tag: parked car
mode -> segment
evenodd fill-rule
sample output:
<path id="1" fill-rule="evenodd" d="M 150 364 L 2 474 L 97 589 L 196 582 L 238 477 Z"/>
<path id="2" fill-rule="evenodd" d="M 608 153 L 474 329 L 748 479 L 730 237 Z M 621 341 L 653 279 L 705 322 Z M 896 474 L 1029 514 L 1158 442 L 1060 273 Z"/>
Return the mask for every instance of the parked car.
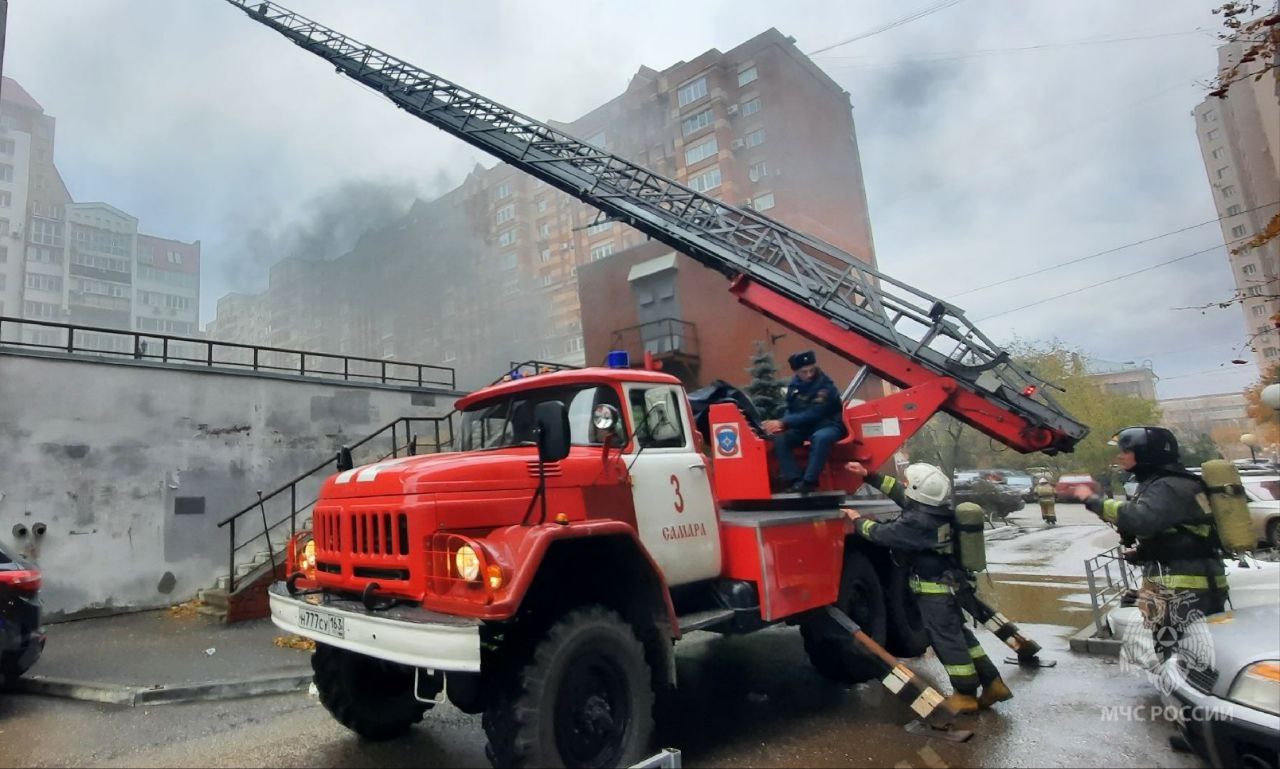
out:
<path id="1" fill-rule="evenodd" d="M 1162 701 L 1177 714 L 1175 722 L 1188 744 L 1214 767 L 1276 767 L 1280 762 L 1280 604 L 1270 604 L 1239 609 L 1211 617 L 1207 625 L 1212 644 L 1212 666 L 1207 669 L 1186 662 L 1176 653 L 1165 663 L 1161 673 L 1166 684 L 1162 689 Z"/>
<path id="2" fill-rule="evenodd" d="M 1037 498 L 1034 491 L 1034 480 L 1031 475 L 1018 471 L 1003 471 L 1004 479 L 1003 483 L 1013 489 L 1017 490 L 1021 495 L 1024 502 L 1036 502 Z"/>
<path id="3" fill-rule="evenodd" d="M 1280 475 L 1242 473 L 1241 478 L 1248 500 L 1248 505 L 1257 540 L 1272 548 L 1280 549 Z"/>
<path id="4" fill-rule="evenodd" d="M 1075 501 L 1073 493 L 1074 488 L 1080 485 L 1088 486 L 1096 494 L 1101 494 L 1101 484 L 1088 474 L 1070 474 L 1060 476 L 1055 485 L 1055 494 L 1058 502 L 1068 502 Z"/>
<path id="5" fill-rule="evenodd" d="M 1021 494 L 1018 490 L 1006 485 L 986 480 L 980 477 L 958 480 L 953 487 L 953 504 L 960 504 L 966 502 L 973 502 L 981 506 L 990 518 L 1002 519 L 1011 513 L 1023 509 L 1025 503 Z"/>
<path id="6" fill-rule="evenodd" d="M 45 644 L 45 635 L 41 626 L 41 602 L 38 594 L 41 584 L 41 574 L 34 565 L 0 545 L 0 683 L 9 687 L 37 661 Z"/>

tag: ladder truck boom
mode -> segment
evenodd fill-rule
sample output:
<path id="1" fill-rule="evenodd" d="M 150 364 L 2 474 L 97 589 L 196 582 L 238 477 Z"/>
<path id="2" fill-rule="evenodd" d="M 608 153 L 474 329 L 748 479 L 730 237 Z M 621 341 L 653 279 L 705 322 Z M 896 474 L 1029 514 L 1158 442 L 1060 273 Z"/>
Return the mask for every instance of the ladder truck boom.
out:
<path id="1" fill-rule="evenodd" d="M 334 65 L 337 71 L 381 93 L 400 108 L 592 206 L 732 279 L 731 290 L 740 302 L 791 327 L 899 387 L 908 388 L 947 378 L 959 385 L 940 409 L 1022 453 L 1071 451 L 1089 430 L 1064 410 L 1047 390 L 1054 386 L 1021 367 L 967 319 L 961 309 L 880 272 L 845 251 L 756 212 L 726 204 L 486 98 L 474 92 L 268 1 L 226 0 L 253 18 Z"/>

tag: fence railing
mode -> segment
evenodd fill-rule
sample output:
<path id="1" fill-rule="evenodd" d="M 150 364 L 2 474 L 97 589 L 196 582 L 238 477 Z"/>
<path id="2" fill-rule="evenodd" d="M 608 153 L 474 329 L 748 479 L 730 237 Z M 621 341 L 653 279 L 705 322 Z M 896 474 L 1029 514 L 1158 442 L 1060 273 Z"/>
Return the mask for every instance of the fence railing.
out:
<path id="1" fill-rule="evenodd" d="M 1123 559 L 1123 546 L 1117 546 L 1084 561 L 1085 571 L 1090 597 L 1096 633 L 1100 635 L 1107 631 L 1106 617 L 1110 610 L 1119 606 L 1121 598 L 1130 590 L 1136 590 L 1141 584 L 1138 567 Z"/>
<path id="2" fill-rule="evenodd" d="M 238 582 L 237 567 L 245 553 L 253 554 L 265 549 L 277 563 L 284 552 L 283 545 L 300 530 L 307 528 L 322 482 L 337 469 L 340 452 L 324 462 L 304 472 L 267 494 L 259 493 L 258 499 L 218 523 L 219 528 L 227 527 L 229 538 L 228 559 L 229 573 L 228 592 L 234 591 Z M 453 448 L 454 422 L 457 411 L 439 417 L 401 417 L 344 449 L 350 451 L 353 465 L 357 466 L 390 458 L 445 452 Z M 300 506 L 299 499 L 307 500 Z"/>
<path id="3" fill-rule="evenodd" d="M 0 317 L 0 346 L 196 365 L 214 368 L 295 374 L 300 376 L 423 387 L 432 386 L 456 389 L 456 371 L 450 367 L 383 359 L 246 344 L 142 331 L 132 331 L 40 320 Z"/>

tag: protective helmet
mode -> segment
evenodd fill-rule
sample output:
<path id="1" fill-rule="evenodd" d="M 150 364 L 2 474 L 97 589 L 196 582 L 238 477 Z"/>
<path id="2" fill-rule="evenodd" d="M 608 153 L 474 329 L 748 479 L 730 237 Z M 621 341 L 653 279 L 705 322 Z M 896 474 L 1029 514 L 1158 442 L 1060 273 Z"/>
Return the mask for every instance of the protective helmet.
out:
<path id="1" fill-rule="evenodd" d="M 907 498 L 920 503 L 933 506 L 940 506 L 945 504 L 950 492 L 951 485 L 949 479 L 938 467 L 923 463 L 913 463 L 905 469 L 906 487 L 904 493 Z"/>
<path id="2" fill-rule="evenodd" d="M 1124 428 L 1117 432 L 1107 444 L 1117 446 L 1120 450 L 1134 453 L 1136 463 L 1140 465 L 1161 466 L 1179 461 L 1179 449 L 1176 437 L 1169 429 L 1156 426 L 1135 426 Z"/>

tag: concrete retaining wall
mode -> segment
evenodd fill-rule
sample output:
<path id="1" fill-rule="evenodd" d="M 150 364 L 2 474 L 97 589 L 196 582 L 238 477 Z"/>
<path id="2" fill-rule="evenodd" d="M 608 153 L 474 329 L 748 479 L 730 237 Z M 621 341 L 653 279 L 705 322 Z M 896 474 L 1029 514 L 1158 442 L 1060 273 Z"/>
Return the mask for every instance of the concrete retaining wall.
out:
<path id="1" fill-rule="evenodd" d="M 457 393 L 345 384 L 283 376 L 268 377 L 134 361 L 0 352 L 0 541 L 35 560 L 44 572 L 43 599 L 50 616 L 163 606 L 191 598 L 227 571 L 227 532 L 215 524 L 253 501 L 257 490 L 269 491 L 400 416 L 442 416 L 451 410 Z M 20 524 L 31 533 L 19 538 L 14 531 Z M 38 522 L 47 528 L 41 537 L 33 533 Z"/>

